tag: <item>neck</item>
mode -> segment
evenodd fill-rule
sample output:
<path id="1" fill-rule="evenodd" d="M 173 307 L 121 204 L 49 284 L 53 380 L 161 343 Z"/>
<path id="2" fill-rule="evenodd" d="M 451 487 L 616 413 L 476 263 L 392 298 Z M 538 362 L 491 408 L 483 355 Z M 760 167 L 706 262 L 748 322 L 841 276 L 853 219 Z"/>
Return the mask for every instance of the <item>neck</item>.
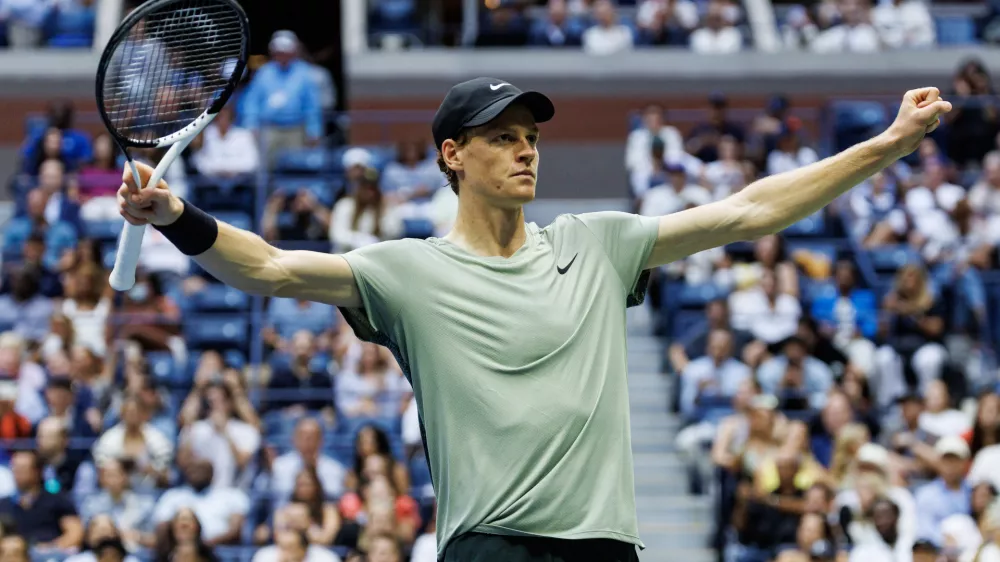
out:
<path id="1" fill-rule="evenodd" d="M 947 489 L 952 490 L 960 490 L 962 487 L 962 479 L 953 480 L 943 479 L 945 485 Z"/>
<path id="2" fill-rule="evenodd" d="M 459 210 L 454 227 L 444 238 L 477 255 L 511 257 L 526 241 L 526 231 L 523 210 L 521 206 L 510 209 L 494 207 L 470 193 L 459 198 Z"/>
<path id="3" fill-rule="evenodd" d="M 125 491 L 123 488 L 122 490 L 112 491 L 107 492 L 112 499 L 112 500 L 117 501 L 116 502 L 121 500 L 124 495 Z"/>
<path id="4" fill-rule="evenodd" d="M 142 436 L 142 429 L 141 425 L 132 426 L 130 425 L 125 425 L 125 432 L 126 436 L 131 437 Z"/>

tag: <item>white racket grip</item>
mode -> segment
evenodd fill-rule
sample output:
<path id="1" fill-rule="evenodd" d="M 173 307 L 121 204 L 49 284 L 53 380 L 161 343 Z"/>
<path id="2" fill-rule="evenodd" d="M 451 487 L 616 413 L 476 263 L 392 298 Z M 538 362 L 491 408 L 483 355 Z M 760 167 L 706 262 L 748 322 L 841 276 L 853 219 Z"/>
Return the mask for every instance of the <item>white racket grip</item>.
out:
<path id="1" fill-rule="evenodd" d="M 126 223 L 123 229 L 116 256 L 115 264 L 110 276 L 110 284 L 113 289 L 120 292 L 130 290 L 135 282 L 136 271 L 140 255 L 142 242 L 146 226 Z"/>
<path id="2" fill-rule="evenodd" d="M 141 246 L 145 230 L 145 225 L 133 225 L 129 223 L 125 223 L 116 254 L 115 264 L 110 276 L 109 282 L 113 289 L 120 292 L 129 290 L 134 285 L 136 272 L 141 251 Z M 171 164 L 190 142 L 191 138 L 181 140 L 171 146 L 151 175 L 148 185 L 156 186 L 165 174 Z M 144 188 L 138 170 L 133 161 L 129 160 L 129 165 L 136 184 L 140 190 Z"/>

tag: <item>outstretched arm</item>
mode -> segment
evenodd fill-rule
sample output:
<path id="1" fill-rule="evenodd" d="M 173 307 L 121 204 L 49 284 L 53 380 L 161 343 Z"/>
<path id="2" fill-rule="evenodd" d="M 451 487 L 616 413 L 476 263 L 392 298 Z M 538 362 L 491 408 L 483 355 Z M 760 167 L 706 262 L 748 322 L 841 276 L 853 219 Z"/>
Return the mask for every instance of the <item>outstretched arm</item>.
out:
<path id="1" fill-rule="evenodd" d="M 704 250 L 777 232 L 816 212 L 853 187 L 917 148 L 924 137 L 938 126 L 940 116 L 951 110 L 951 103 L 940 99 L 939 89 L 931 87 L 907 92 L 895 121 L 884 133 L 829 158 L 795 170 L 761 179 L 726 199 L 660 218 L 657 240 L 646 265 L 652 267 L 663 265 Z"/>
<path id="2" fill-rule="evenodd" d="M 211 247 L 192 258 L 209 273 L 228 285 L 250 294 L 301 299 L 348 307 L 361 307 L 361 301 L 351 268 L 342 256 L 315 252 L 282 250 L 270 245 L 258 235 L 218 221 L 218 235 Z M 127 168 L 123 176 L 123 184 L 118 193 L 120 212 L 128 222 L 139 225 L 150 224 L 163 227 L 174 224 L 184 211 L 184 202 L 169 192 L 166 182 L 162 181 L 154 188 L 137 189 L 130 172 Z M 152 172 L 150 167 L 137 163 L 143 181 L 147 182 Z"/>

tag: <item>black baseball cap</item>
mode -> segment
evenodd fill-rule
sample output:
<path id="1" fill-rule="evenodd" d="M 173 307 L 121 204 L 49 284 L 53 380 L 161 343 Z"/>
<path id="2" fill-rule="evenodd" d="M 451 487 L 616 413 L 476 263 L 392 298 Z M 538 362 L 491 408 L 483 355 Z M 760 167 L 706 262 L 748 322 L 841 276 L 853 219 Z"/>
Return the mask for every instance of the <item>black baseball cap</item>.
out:
<path id="1" fill-rule="evenodd" d="M 550 120 L 554 114 L 554 107 L 550 99 L 543 94 L 533 91 L 524 92 L 506 81 L 488 77 L 481 77 L 454 85 L 444 98 L 433 120 L 432 130 L 436 148 L 440 149 L 445 140 L 456 137 L 463 129 L 483 125 L 493 120 L 513 103 L 519 103 L 531 111 L 536 122 L 541 123 Z"/>

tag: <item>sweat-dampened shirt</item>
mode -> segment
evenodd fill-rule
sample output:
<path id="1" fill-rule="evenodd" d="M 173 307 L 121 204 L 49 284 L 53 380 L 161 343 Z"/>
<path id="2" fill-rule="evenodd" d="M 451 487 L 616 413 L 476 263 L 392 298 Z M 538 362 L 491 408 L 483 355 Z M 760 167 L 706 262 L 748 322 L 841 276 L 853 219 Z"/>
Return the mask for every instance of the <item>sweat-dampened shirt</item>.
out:
<path id="1" fill-rule="evenodd" d="M 467 531 L 511 535 L 534 535 L 566 539 L 608 538 L 643 546 L 638 536 L 626 373 L 626 306 L 641 303 L 647 282 L 643 270 L 656 238 L 658 218 L 615 212 L 561 215 L 546 229 L 527 223 L 525 244 L 509 258 L 477 256 L 443 239 L 387 241 L 345 253 L 359 287 L 364 310 L 344 309 L 345 316 L 359 337 L 390 347 L 413 386 L 438 505 L 437 524 L 438 554 L 442 557 L 450 540 Z"/>

